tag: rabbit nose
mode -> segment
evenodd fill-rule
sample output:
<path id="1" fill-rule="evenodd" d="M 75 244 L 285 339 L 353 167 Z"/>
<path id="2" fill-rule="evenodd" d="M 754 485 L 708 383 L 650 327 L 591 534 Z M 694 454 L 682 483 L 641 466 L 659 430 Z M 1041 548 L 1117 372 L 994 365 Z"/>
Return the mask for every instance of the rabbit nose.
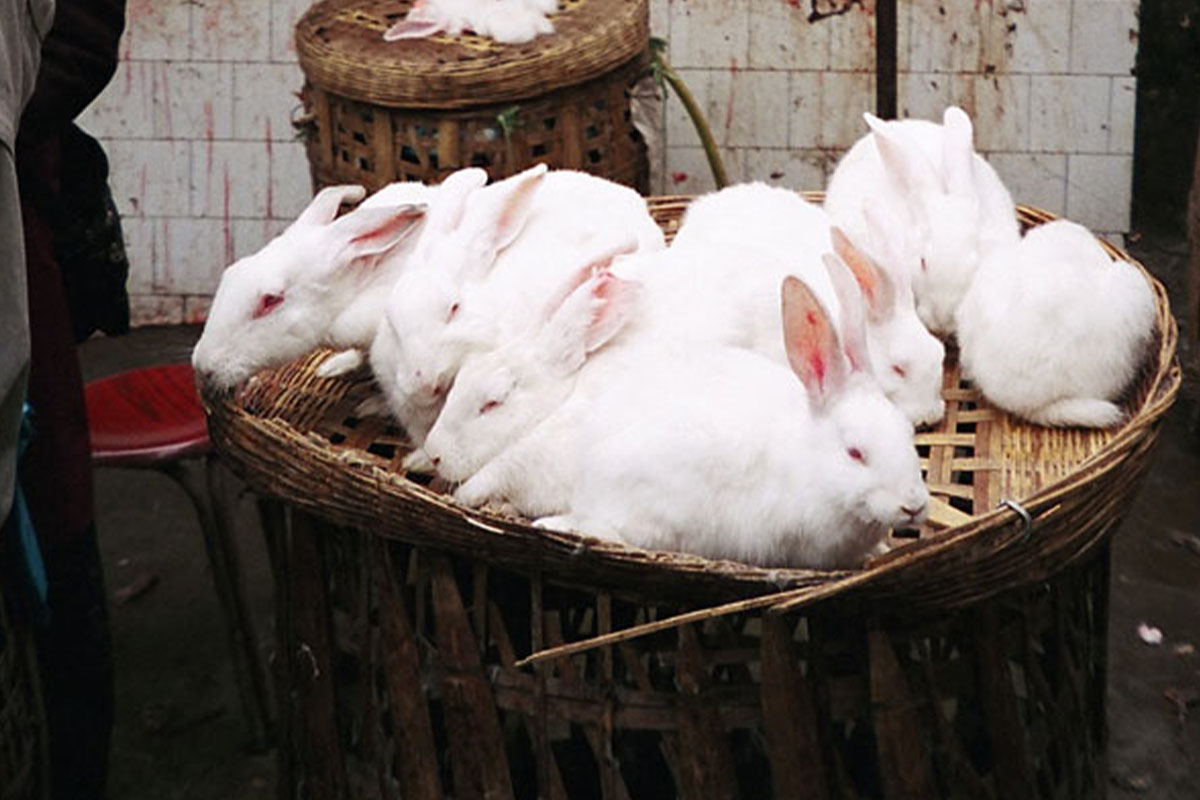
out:
<path id="1" fill-rule="evenodd" d="M 434 467 L 437 468 L 440 464 L 441 458 L 435 456 L 430 459 Z"/>
<path id="2" fill-rule="evenodd" d="M 921 503 L 910 505 L 902 505 L 900 510 L 914 520 L 920 517 L 926 509 L 926 502 L 919 502 Z"/>

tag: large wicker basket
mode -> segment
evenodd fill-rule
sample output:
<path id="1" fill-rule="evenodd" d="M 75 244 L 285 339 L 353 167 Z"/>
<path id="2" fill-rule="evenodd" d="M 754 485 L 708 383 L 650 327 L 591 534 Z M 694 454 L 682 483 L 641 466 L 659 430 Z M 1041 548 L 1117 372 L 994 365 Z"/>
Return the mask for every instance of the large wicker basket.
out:
<path id="1" fill-rule="evenodd" d="M 261 376 L 238 401 L 210 399 L 212 440 L 256 490 L 278 501 L 263 505 L 278 581 L 281 697 L 282 781 L 297 798 L 799 798 L 1098 798 L 1104 795 L 1108 542 L 1143 475 L 1159 426 L 1179 387 L 1175 328 L 1162 286 L 1154 282 L 1160 312 L 1154 350 L 1126 402 L 1128 421 L 1114 431 L 1054 430 L 1023 424 L 989 407 L 948 362 L 945 375 L 946 418 L 917 438 L 926 477 L 940 510 L 919 536 L 857 571 L 780 570 L 623 547 L 458 507 L 447 496 L 400 474 L 406 439 L 387 419 L 356 417 L 355 407 L 376 391 L 367 373 L 336 380 L 315 377 L 323 352 Z M 652 199 L 652 210 L 670 233 L 687 201 Z M 519 663 L 528 655 L 583 640 L 586 650 L 558 649 L 530 666 Z M 1025 224 L 1040 224 L 1051 215 L 1021 207 Z"/>
<path id="2" fill-rule="evenodd" d="M 471 36 L 398 42 L 383 42 L 382 31 L 408 11 L 412 0 L 321 0 L 297 24 L 295 38 L 299 61 L 308 81 L 302 93 L 305 115 L 296 124 L 305 137 L 315 186 L 352 182 L 374 190 L 395 180 L 414 180 L 434 184 L 451 171 L 468 166 L 484 167 L 497 179 L 538 163 L 587 171 L 645 191 L 650 177 L 646 148 L 631 119 L 628 89 L 644 74 L 648 35 L 648 0 L 565 0 L 554 18 L 555 32 L 520 46 L 508 46 Z"/>

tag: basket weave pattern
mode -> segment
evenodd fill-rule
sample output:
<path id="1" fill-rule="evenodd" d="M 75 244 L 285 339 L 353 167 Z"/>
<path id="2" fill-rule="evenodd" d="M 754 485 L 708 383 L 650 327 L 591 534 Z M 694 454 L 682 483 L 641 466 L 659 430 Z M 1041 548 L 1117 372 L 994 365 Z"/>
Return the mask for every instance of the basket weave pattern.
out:
<path id="1" fill-rule="evenodd" d="M 376 391 L 367 374 L 324 380 L 313 374 L 325 352 L 262 375 L 238 401 L 210 399 L 212 440 L 257 490 L 290 506 L 268 505 L 266 517 L 279 588 L 280 678 L 296 697 L 283 711 L 285 781 L 307 797 L 552 797 L 874 797 L 1089 798 L 1102 796 L 1108 539 L 1132 499 L 1162 419 L 1180 385 L 1173 323 L 1161 285 L 1154 283 L 1160 309 L 1155 347 L 1125 404 L 1130 419 L 1113 431 L 1053 430 L 1021 423 L 989 407 L 947 361 L 945 420 L 916 438 L 937 511 L 918 536 L 858 571 L 777 570 L 633 548 L 529 527 L 527 522 L 456 507 L 437 484 L 421 486 L 398 472 L 409 445 L 388 419 L 355 417 L 354 408 Z M 650 635 L 518 667 L 516 661 L 534 652 L 726 601 L 742 601 L 739 613 L 699 618 Z M 659 197 L 650 207 L 669 235 L 674 231 L 687 199 Z M 1006 497 L 1020 502 L 1034 523 L 1030 532 L 1014 510 L 995 506 Z M 1019 209 L 1026 226 L 1052 219 L 1042 211 Z"/>

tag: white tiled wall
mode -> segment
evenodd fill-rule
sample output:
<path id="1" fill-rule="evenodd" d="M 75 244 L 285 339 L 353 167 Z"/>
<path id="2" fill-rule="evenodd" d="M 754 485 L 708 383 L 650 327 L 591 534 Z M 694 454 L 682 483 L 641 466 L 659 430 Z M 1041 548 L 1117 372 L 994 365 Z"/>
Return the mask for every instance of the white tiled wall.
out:
<path id="1" fill-rule="evenodd" d="M 201 319 L 222 268 L 235 257 L 257 249 L 298 213 L 311 193 L 303 147 L 294 139 L 290 121 L 302 79 L 291 43 L 292 25 L 311 0 L 129 0 L 121 66 L 111 85 L 80 121 L 103 140 L 112 161 L 112 181 L 129 243 L 136 323 Z M 959 103 L 975 118 L 977 147 L 993 162 L 1017 199 L 1070 216 L 1102 233 L 1120 234 L 1128 230 L 1136 84 L 1132 74 L 1137 45 L 1138 0 L 899 0 L 899 103 L 901 116 L 938 117 L 947 103 Z M 763 179 L 802 189 L 821 189 L 839 156 L 866 130 L 860 112 L 874 109 L 874 0 L 651 0 L 651 30 L 670 42 L 670 56 L 709 117 L 732 179 Z M 663 147 L 652 155 L 656 193 L 699 192 L 712 186 L 707 164 L 686 116 L 672 98 L 663 114 Z M 846 9 L 810 22 L 812 12 L 833 12 Z"/>

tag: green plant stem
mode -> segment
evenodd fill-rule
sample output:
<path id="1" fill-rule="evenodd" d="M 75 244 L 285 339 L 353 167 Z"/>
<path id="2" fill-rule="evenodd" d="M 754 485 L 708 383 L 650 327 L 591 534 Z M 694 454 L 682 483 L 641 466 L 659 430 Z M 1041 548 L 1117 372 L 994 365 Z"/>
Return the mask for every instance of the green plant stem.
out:
<path id="1" fill-rule="evenodd" d="M 682 79 L 673 69 L 662 54 L 659 55 L 661 74 L 670 86 L 685 108 L 698 134 L 709 163 L 717 189 L 725 188 L 729 182 L 725 167 L 708 122 L 694 97 Z"/>

